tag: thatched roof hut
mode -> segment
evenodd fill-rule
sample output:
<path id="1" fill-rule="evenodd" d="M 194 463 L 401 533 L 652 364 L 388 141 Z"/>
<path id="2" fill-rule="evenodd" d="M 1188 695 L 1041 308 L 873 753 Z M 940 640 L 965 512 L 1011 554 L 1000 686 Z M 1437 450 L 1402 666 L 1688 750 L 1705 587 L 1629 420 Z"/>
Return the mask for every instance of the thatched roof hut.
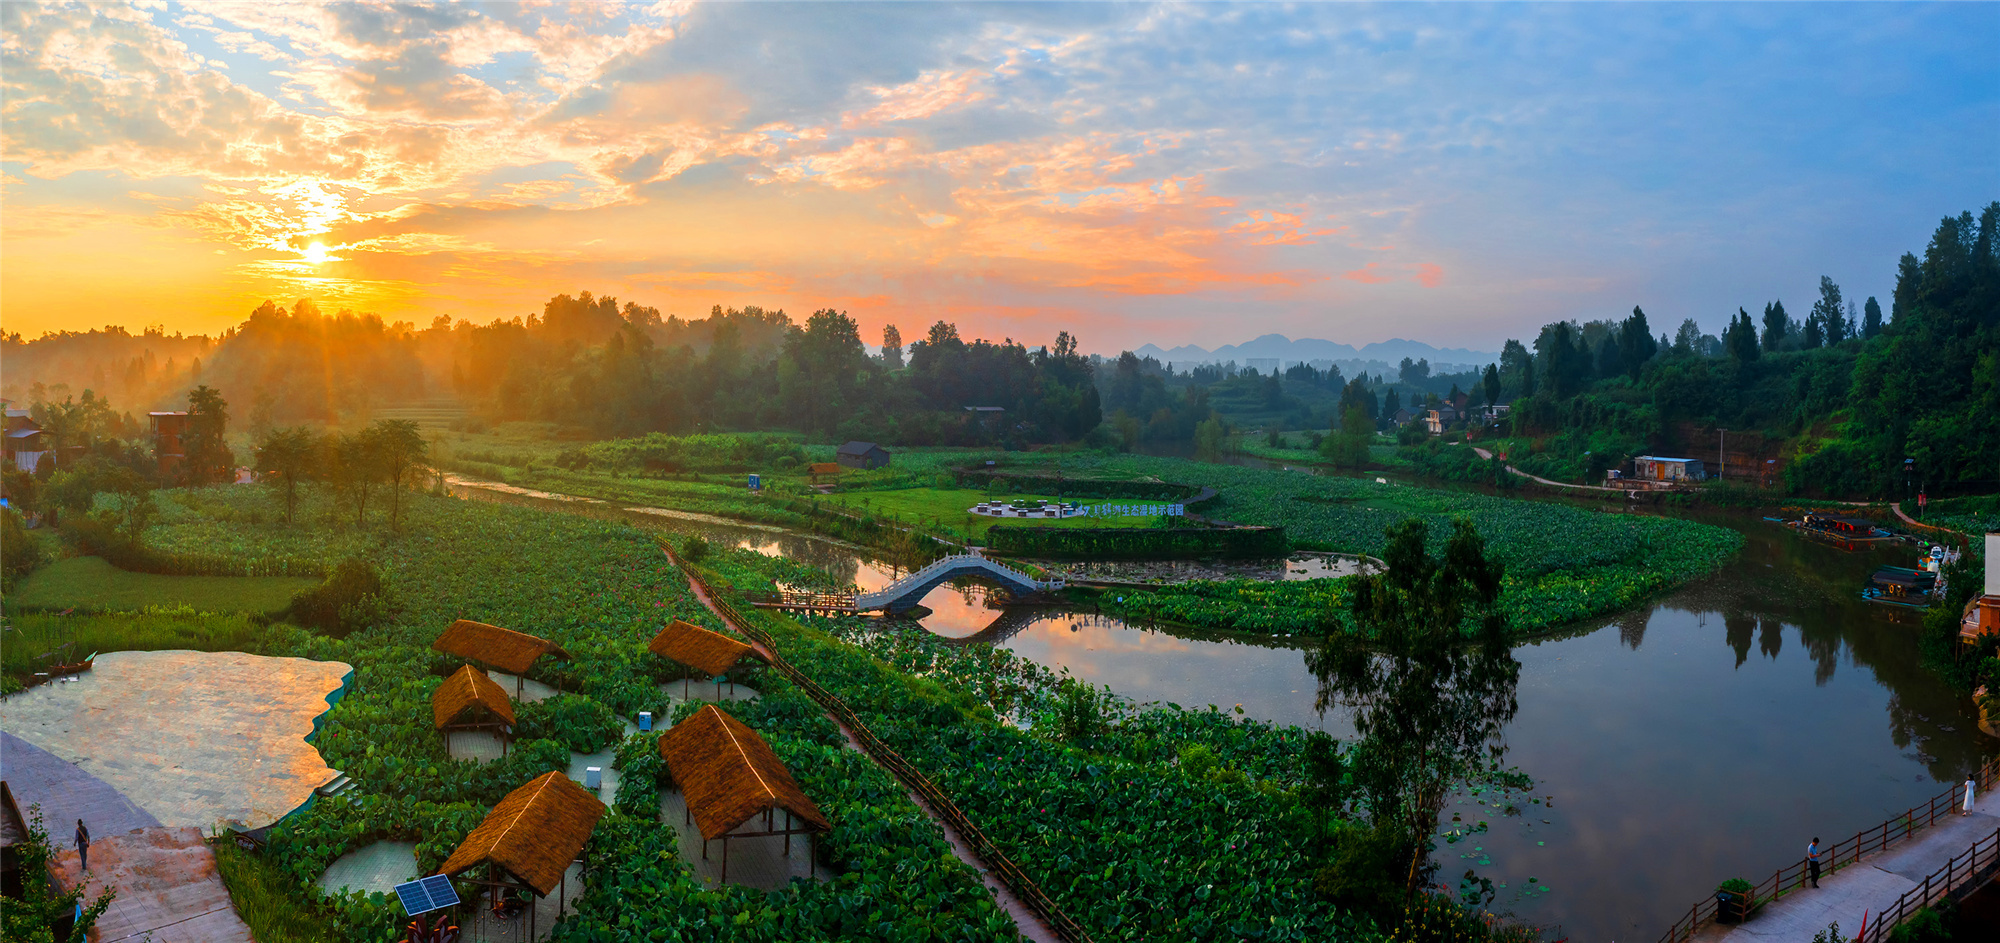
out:
<path id="1" fill-rule="evenodd" d="M 713 676 L 721 676 L 746 656 L 762 661 L 762 656 L 750 645 L 682 620 L 675 620 L 654 637 L 647 645 L 650 652 Z"/>
<path id="2" fill-rule="evenodd" d="M 452 877 L 481 864 L 493 865 L 544 897 L 558 886 L 571 862 L 576 859 L 606 809 L 604 803 L 561 773 L 552 770 L 510 793 L 497 805 L 450 856 L 438 873 Z"/>
<path id="3" fill-rule="evenodd" d="M 659 749 L 675 783 L 679 785 L 688 810 L 705 841 L 724 836 L 754 816 L 777 808 L 806 823 L 802 831 L 826 832 L 831 826 L 815 804 L 805 795 L 779 759 L 754 730 L 710 704 L 659 737 Z"/>
<path id="4" fill-rule="evenodd" d="M 499 724 L 511 725 L 516 721 L 511 702 L 504 690 L 481 670 L 471 665 L 465 665 L 439 685 L 433 696 L 434 722 L 437 730 L 472 729 Z"/>
<path id="5" fill-rule="evenodd" d="M 468 659 L 517 676 L 523 675 L 533 663 L 544 654 L 567 660 L 570 656 L 561 646 L 538 637 L 495 626 L 460 618 L 450 625 L 431 646 L 434 650 Z"/>

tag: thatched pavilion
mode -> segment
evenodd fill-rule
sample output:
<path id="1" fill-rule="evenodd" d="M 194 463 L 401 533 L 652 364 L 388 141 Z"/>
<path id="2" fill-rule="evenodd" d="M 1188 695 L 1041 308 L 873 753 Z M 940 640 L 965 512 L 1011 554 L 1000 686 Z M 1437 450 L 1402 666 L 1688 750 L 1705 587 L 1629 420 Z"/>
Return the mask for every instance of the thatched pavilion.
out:
<path id="1" fill-rule="evenodd" d="M 810 798 L 806 796 L 780 760 L 754 730 L 710 704 L 659 737 L 659 750 L 675 783 L 681 788 L 687 815 L 702 835 L 704 859 L 711 841 L 723 841 L 723 881 L 727 881 L 729 841 L 734 838 L 784 836 L 787 856 L 793 834 L 812 835 L 829 831 L 829 823 Z M 765 830 L 748 832 L 734 831 L 761 813 Z M 773 818 L 781 810 L 785 815 L 782 829 Z"/>
<path id="2" fill-rule="evenodd" d="M 516 683 L 516 699 L 520 698 L 523 676 L 536 660 L 545 654 L 568 661 L 570 655 L 559 645 L 538 637 L 496 626 L 460 618 L 450 625 L 432 645 L 433 650 L 457 656 L 515 676 Z"/>
<path id="3" fill-rule="evenodd" d="M 436 729 L 446 736 L 447 744 L 453 732 L 489 731 L 500 741 L 503 758 L 512 735 L 515 713 L 506 692 L 480 669 L 471 665 L 464 665 L 437 687 L 433 697 L 434 721 Z"/>
<path id="4" fill-rule="evenodd" d="M 648 642 L 648 649 L 653 653 L 716 678 L 718 700 L 722 692 L 721 686 L 727 672 L 746 658 L 764 662 L 764 657 L 750 645 L 682 620 L 675 620 Z M 684 697 L 687 688 L 684 678 Z M 729 680 L 733 690 L 733 679 Z"/>
<path id="5" fill-rule="evenodd" d="M 505 796 L 449 857 L 438 873 L 452 877 L 484 865 L 481 876 L 470 878 L 497 909 L 506 890 L 532 892 L 537 899 L 559 890 L 558 914 L 566 902 L 566 875 L 607 809 L 601 801 L 558 771 L 552 771 L 535 779 Z M 528 939 L 535 939 L 535 907 L 528 907 Z"/>

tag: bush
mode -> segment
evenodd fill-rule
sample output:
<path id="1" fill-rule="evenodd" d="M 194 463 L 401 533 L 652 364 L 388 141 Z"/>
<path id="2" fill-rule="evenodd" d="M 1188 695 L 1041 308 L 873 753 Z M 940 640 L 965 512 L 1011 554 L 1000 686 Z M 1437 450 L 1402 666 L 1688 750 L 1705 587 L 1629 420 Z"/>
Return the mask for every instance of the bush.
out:
<path id="1" fill-rule="evenodd" d="M 42 562 L 42 553 L 19 515 L 11 508 L 0 508 L 0 584 L 10 588 L 15 579 L 31 570 Z"/>
<path id="2" fill-rule="evenodd" d="M 607 706 L 582 696 L 564 693 L 539 701 L 520 704 L 517 735 L 524 739 L 551 739 L 566 744 L 570 750 L 579 753 L 594 753 L 619 740 L 623 731 L 618 719 Z"/>
<path id="3" fill-rule="evenodd" d="M 337 637 L 343 637 L 355 630 L 379 621 L 384 613 L 382 578 L 380 572 L 371 562 L 358 558 L 350 558 L 340 562 L 322 584 L 296 594 L 286 614 L 290 620 Z"/>

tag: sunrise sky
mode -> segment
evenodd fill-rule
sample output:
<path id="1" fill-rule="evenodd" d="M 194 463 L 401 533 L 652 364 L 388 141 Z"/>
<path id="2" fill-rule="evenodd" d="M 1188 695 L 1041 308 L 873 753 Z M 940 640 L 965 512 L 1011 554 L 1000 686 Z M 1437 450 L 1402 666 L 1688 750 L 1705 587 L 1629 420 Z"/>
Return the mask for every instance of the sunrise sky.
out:
<path id="1" fill-rule="evenodd" d="M 51 5 L 0 3 L 4 125 L 0 321 L 25 335 L 113 323 L 215 333 L 265 299 L 306 297 L 414 322 L 526 315 L 554 293 L 589 290 L 695 317 L 713 305 L 848 309 L 872 342 L 887 321 L 910 336 L 942 317 L 974 334 L 1042 342 L 1065 327 L 1105 354 L 1146 343 L 1219 345 L 1274 332 L 1361 344 L 1397 337 L 1489 350 L 1554 318 L 1617 316 L 1639 303 L 1665 329 L 1691 315 L 1710 327 L 1776 296 L 1802 312 L 1825 273 L 1856 297 L 1889 297 L 1897 255 L 1921 248 L 1939 220 L 2000 196 L 2000 5 L 947 5 L 580 3 L 294 5 L 224 2 Z"/>

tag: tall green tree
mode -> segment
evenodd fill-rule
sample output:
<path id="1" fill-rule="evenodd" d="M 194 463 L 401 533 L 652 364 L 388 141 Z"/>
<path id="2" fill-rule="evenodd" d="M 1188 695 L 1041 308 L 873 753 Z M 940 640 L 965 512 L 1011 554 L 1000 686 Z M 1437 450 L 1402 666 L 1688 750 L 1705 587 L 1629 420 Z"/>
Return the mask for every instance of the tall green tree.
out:
<path id="1" fill-rule="evenodd" d="M 1820 280 L 1820 298 L 1815 303 L 1808 322 L 1809 347 L 1820 346 L 1810 342 L 1814 324 L 1817 324 L 1825 346 L 1838 346 L 1847 335 L 1845 314 L 1840 287 L 1829 277 L 1823 275 Z"/>
<path id="2" fill-rule="evenodd" d="M 311 478 L 321 459 L 322 450 L 318 435 L 309 428 L 299 426 L 268 431 L 260 440 L 255 451 L 256 473 L 261 480 L 281 491 L 285 503 L 287 524 L 294 523 L 300 482 Z"/>
<path id="3" fill-rule="evenodd" d="M 1861 326 L 1861 334 L 1864 339 L 1872 339 L 1881 333 L 1883 327 L 1881 307 L 1874 296 L 1869 296 L 1866 301 Z"/>
<path id="4" fill-rule="evenodd" d="M 1658 345 L 1650 330 L 1646 316 L 1641 307 L 1635 305 L 1631 316 L 1621 322 L 1618 337 L 1620 357 L 1625 372 L 1636 377 L 1647 362 L 1657 354 Z"/>
<path id="5" fill-rule="evenodd" d="M 1520 341 L 1509 338 L 1503 347 L 1500 358 L 1500 368 L 1504 385 L 1513 392 L 1515 398 L 1525 398 L 1534 395 L 1536 388 L 1536 379 L 1534 357 Z"/>
<path id="6" fill-rule="evenodd" d="M 1759 340 L 1756 328 L 1749 314 L 1740 307 L 1738 315 L 1732 319 L 1731 324 L 1724 337 L 1725 348 L 1734 359 L 1741 363 L 1748 363 L 1759 358 Z"/>
<path id="7" fill-rule="evenodd" d="M 1487 405 L 1491 406 L 1498 403 L 1501 392 L 1501 379 L 1496 364 L 1489 363 L 1485 368 L 1482 379 L 1482 387 Z"/>
<path id="8" fill-rule="evenodd" d="M 891 370 L 901 369 L 904 365 L 902 340 L 899 329 L 893 324 L 886 324 L 883 329 L 883 336 L 881 348 L 882 361 L 885 367 Z"/>
<path id="9" fill-rule="evenodd" d="M 369 431 L 374 440 L 374 456 L 380 470 L 381 479 L 388 486 L 391 505 L 391 530 L 399 526 L 402 492 L 420 475 L 428 457 L 428 444 L 422 436 L 417 423 L 412 420 L 378 420 Z"/>
<path id="10" fill-rule="evenodd" d="M 1774 352 L 1778 350 L 1786 338 L 1788 327 L 1788 317 L 1780 301 L 1773 301 L 1765 306 L 1763 317 L 1764 330 L 1762 336 L 1762 347 L 1765 352 Z"/>
<path id="11" fill-rule="evenodd" d="M 212 482 L 233 480 L 234 457 L 227 444 L 228 404 L 220 392 L 202 384 L 188 394 L 188 429 L 182 440 L 186 475 L 190 485 L 201 486 Z"/>
<path id="12" fill-rule="evenodd" d="M 1356 578 L 1352 598 L 1353 631 L 1343 631 L 1330 615 L 1320 644 L 1306 656 L 1317 679 L 1316 707 L 1322 712 L 1336 707 L 1351 710 L 1358 737 L 1349 771 L 1360 809 L 1394 850 L 1395 870 L 1408 893 L 1425 883 L 1429 853 L 1441 812 L 1454 786 L 1498 774 L 1505 752 L 1504 729 L 1516 713 L 1519 670 L 1497 604 L 1503 568 L 1487 558 L 1483 540 L 1468 520 L 1456 520 L 1441 559 L 1427 554 L 1428 523 L 1417 517 L 1388 528 L 1384 572 Z"/>
<path id="13" fill-rule="evenodd" d="M 326 470 L 328 481 L 338 499 L 354 507 L 356 527 L 365 526 L 366 506 L 380 477 L 382 464 L 378 456 L 378 439 L 371 429 L 354 433 L 345 433 L 327 436 L 322 439 L 322 465 Z"/>

